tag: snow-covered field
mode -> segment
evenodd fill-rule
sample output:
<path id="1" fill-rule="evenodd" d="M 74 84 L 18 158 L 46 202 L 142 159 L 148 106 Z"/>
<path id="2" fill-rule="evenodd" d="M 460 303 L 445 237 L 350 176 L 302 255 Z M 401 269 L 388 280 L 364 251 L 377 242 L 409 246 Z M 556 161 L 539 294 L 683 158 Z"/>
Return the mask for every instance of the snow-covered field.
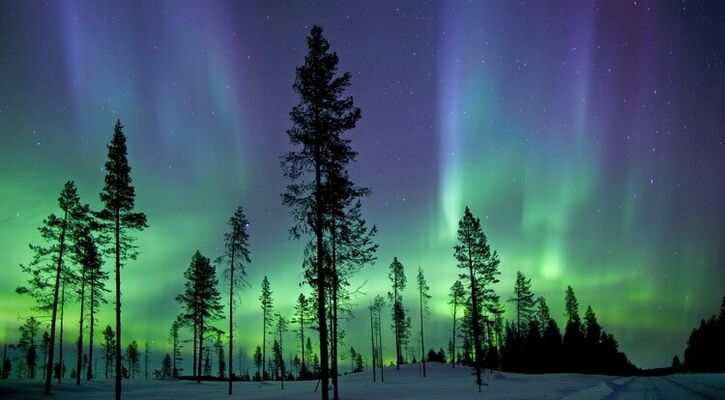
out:
<path id="1" fill-rule="evenodd" d="M 432 363 L 428 365 L 428 378 L 419 377 L 418 365 L 407 366 L 398 371 L 393 368 L 385 368 L 385 383 L 372 382 L 370 372 L 340 377 L 340 396 L 343 400 L 366 399 L 444 399 L 448 400 L 469 399 L 689 399 L 725 399 L 725 374 L 679 374 L 662 377 L 619 377 L 572 374 L 552 374 L 534 375 L 494 372 L 485 376 L 489 386 L 483 387 L 482 393 L 478 393 L 469 369 Z M 124 398 L 148 400 L 227 399 L 227 383 L 220 382 L 157 381 L 124 381 Z M 235 382 L 233 398 L 246 399 L 320 399 L 320 394 L 314 391 L 317 382 L 286 382 L 282 391 L 278 382 L 266 383 Z M 69 382 L 54 386 L 54 399 L 113 399 L 113 381 L 101 381 L 85 383 L 79 387 Z M 42 384 L 38 381 L 33 382 L 10 380 L 0 382 L 0 399 L 48 399 L 42 393 Z"/>

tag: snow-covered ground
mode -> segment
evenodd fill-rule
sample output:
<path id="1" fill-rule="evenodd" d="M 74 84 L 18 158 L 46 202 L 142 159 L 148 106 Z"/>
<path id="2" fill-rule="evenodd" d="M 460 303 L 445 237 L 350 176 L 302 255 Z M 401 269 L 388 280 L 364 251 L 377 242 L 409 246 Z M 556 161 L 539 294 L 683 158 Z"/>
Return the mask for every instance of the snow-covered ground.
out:
<path id="1" fill-rule="evenodd" d="M 407 366 L 398 371 L 393 368 L 385 368 L 385 383 L 372 382 L 370 372 L 340 377 L 340 397 L 344 400 L 367 399 L 394 399 L 398 400 L 437 399 L 453 400 L 464 399 L 684 399 L 725 399 L 725 374 L 679 374 L 662 377 L 617 377 L 594 375 L 566 374 L 551 374 L 533 375 L 495 372 L 486 374 L 487 386 L 483 387 L 482 393 L 478 394 L 470 369 L 432 363 L 428 365 L 428 377 L 420 378 L 418 365 Z M 227 383 L 220 382 L 157 381 L 124 381 L 124 399 L 160 400 L 205 399 L 227 399 Z M 320 393 L 314 391 L 317 382 L 286 382 L 282 391 L 278 382 L 259 383 L 235 382 L 233 398 L 246 399 L 320 399 Z M 113 382 L 100 380 L 92 383 L 84 383 L 79 387 L 69 382 L 54 386 L 54 399 L 113 399 Z M 42 382 L 9 380 L 0 382 L 0 399 L 48 399 L 42 393 Z"/>

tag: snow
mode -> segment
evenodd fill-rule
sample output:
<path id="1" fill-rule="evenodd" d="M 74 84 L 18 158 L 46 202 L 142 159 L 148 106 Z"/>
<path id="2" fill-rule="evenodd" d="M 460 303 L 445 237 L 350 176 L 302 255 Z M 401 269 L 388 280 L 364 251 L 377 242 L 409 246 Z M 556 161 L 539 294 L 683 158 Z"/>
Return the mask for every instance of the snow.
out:
<path id="1" fill-rule="evenodd" d="M 470 368 L 458 366 L 454 369 L 447 365 L 428 363 L 426 379 L 420 376 L 418 365 L 403 366 L 400 371 L 390 367 L 385 369 L 385 383 L 373 382 L 369 372 L 340 377 L 340 396 L 342 400 L 375 399 L 417 400 L 436 399 L 464 400 L 469 399 L 564 399 L 568 400 L 633 399 L 725 399 L 725 374 L 678 374 L 660 377 L 620 377 L 574 374 L 547 374 L 533 375 L 486 371 L 485 378 L 486 385 L 479 394 Z M 280 389 L 279 382 L 234 382 L 234 396 L 227 396 L 227 382 L 159 381 L 136 381 L 123 382 L 123 398 L 145 400 L 208 399 L 238 398 L 243 399 L 320 399 L 320 392 L 314 392 L 317 381 L 285 382 L 285 390 Z M 99 380 L 78 386 L 67 380 L 61 384 L 54 384 L 53 389 L 55 399 L 113 399 L 113 380 Z M 38 381 L 0 380 L 0 399 L 47 399 L 42 393 L 42 383 Z"/>

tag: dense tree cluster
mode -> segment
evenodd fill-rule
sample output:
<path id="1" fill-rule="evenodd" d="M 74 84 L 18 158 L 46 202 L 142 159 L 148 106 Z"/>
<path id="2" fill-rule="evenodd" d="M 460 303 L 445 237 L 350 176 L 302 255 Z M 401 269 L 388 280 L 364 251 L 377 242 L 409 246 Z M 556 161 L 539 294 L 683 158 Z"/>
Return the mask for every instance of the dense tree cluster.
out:
<path id="1" fill-rule="evenodd" d="M 707 320 L 701 320 L 699 327 L 693 329 L 687 342 L 687 346 L 684 355 L 684 366 L 687 370 L 694 371 L 725 371 L 725 296 L 723 296 L 719 315 L 713 315 Z M 678 367 L 676 363 L 673 363 L 673 367 Z"/>

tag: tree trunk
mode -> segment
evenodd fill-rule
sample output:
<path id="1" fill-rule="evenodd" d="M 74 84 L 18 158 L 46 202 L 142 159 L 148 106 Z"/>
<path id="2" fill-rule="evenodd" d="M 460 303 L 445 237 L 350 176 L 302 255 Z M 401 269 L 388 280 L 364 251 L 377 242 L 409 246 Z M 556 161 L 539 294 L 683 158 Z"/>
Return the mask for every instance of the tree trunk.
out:
<path id="1" fill-rule="evenodd" d="M 121 294 L 120 290 L 121 286 L 120 277 L 120 270 L 121 266 L 120 257 L 120 219 L 119 210 L 115 210 L 115 255 L 116 301 L 116 308 L 115 312 L 116 322 L 116 332 L 115 365 L 116 369 L 115 376 L 115 400 L 121 400 L 121 382 L 122 376 L 121 351 Z"/>
<path id="2" fill-rule="evenodd" d="M 65 244 L 65 236 L 68 212 L 65 211 L 60 237 L 59 250 L 54 289 L 54 293 L 52 309 L 51 326 L 48 361 L 46 367 L 46 372 L 44 392 L 48 396 L 51 392 L 51 386 L 53 373 L 54 347 L 56 323 L 58 303 L 59 288 L 60 284 L 64 250 Z M 6 361 L 3 358 L 3 364 Z M 3 365 L 3 374 L 5 373 Z"/>
<path id="3" fill-rule="evenodd" d="M 80 310 L 79 329 L 79 337 L 77 347 L 76 377 L 76 384 L 80 385 L 81 378 L 83 345 L 83 324 L 85 296 L 85 274 L 86 276 L 85 266 L 82 266 L 81 281 Z M 89 360 L 89 366 L 90 364 L 90 358 Z"/>
<path id="4" fill-rule="evenodd" d="M 456 319 L 457 305 L 457 301 L 458 300 L 454 301 L 453 323 L 452 345 L 451 353 L 452 367 L 453 368 L 455 368 L 456 362 L 456 347 L 455 343 L 456 337 Z"/>
<path id="5" fill-rule="evenodd" d="M 232 393 L 232 370 L 233 348 L 233 300 L 234 278 L 234 252 L 233 250 L 231 255 L 230 270 L 230 282 L 229 305 L 230 308 L 229 313 L 229 351 L 228 360 L 229 364 L 228 369 L 229 373 L 228 388 L 228 394 L 231 395 Z M 233 239 L 231 248 L 234 248 L 235 241 Z"/>
<path id="6" fill-rule="evenodd" d="M 197 378 L 197 383 L 200 383 L 201 379 L 202 370 L 203 348 L 203 339 L 204 325 L 203 318 L 200 318 L 199 323 L 199 343 L 198 358 L 197 373 L 198 371 Z"/>
<path id="7" fill-rule="evenodd" d="M 95 293 L 94 295 L 95 288 L 95 284 L 96 277 L 92 275 L 90 291 L 90 314 L 89 337 L 89 354 L 88 359 L 89 359 L 86 377 L 86 379 L 90 381 L 93 376 L 91 365 L 91 361 L 93 358 L 93 346 L 94 324 L 94 309 Z"/>
<path id="8" fill-rule="evenodd" d="M 317 307 L 318 320 L 319 324 L 320 358 L 321 367 L 320 376 L 320 380 L 322 388 L 321 395 L 322 400 L 328 400 L 329 396 L 328 387 L 329 383 L 328 346 L 327 338 L 328 340 L 327 324 L 325 312 L 325 282 L 323 236 L 323 208 L 321 189 L 321 162 L 318 148 L 316 150 L 315 177 L 315 195 L 316 205 L 315 209 L 316 213 L 315 219 L 316 251 L 316 261 Z"/>
<path id="9" fill-rule="evenodd" d="M 65 291 L 65 284 L 64 279 L 61 283 L 61 292 L 60 315 L 60 321 L 59 344 L 59 367 L 58 382 L 59 384 L 64 376 L 63 350 L 63 344 L 64 334 L 63 336 L 64 328 L 64 313 Z"/>
<path id="10" fill-rule="evenodd" d="M 371 338 L 371 351 L 372 357 L 371 355 L 372 362 L 373 380 L 375 383 L 376 379 L 376 355 L 374 335 L 373 312 L 372 304 L 371 302 L 370 309 L 370 316 Z"/>
<path id="11" fill-rule="evenodd" d="M 338 280 L 336 265 L 336 230 L 335 219 L 333 215 L 332 220 L 331 234 L 332 256 L 332 269 L 331 273 L 332 285 L 332 319 L 331 324 L 332 330 L 331 343 L 332 363 L 331 368 L 332 372 L 333 398 L 335 400 L 339 400 L 338 375 L 338 345 L 337 326 L 338 322 L 337 315 L 337 310 Z"/>
<path id="12" fill-rule="evenodd" d="M 425 350 L 424 341 L 424 331 L 423 320 L 424 316 L 423 303 L 423 291 L 421 286 L 420 291 L 420 325 L 421 339 L 421 359 L 422 365 L 423 377 L 426 377 Z"/>

